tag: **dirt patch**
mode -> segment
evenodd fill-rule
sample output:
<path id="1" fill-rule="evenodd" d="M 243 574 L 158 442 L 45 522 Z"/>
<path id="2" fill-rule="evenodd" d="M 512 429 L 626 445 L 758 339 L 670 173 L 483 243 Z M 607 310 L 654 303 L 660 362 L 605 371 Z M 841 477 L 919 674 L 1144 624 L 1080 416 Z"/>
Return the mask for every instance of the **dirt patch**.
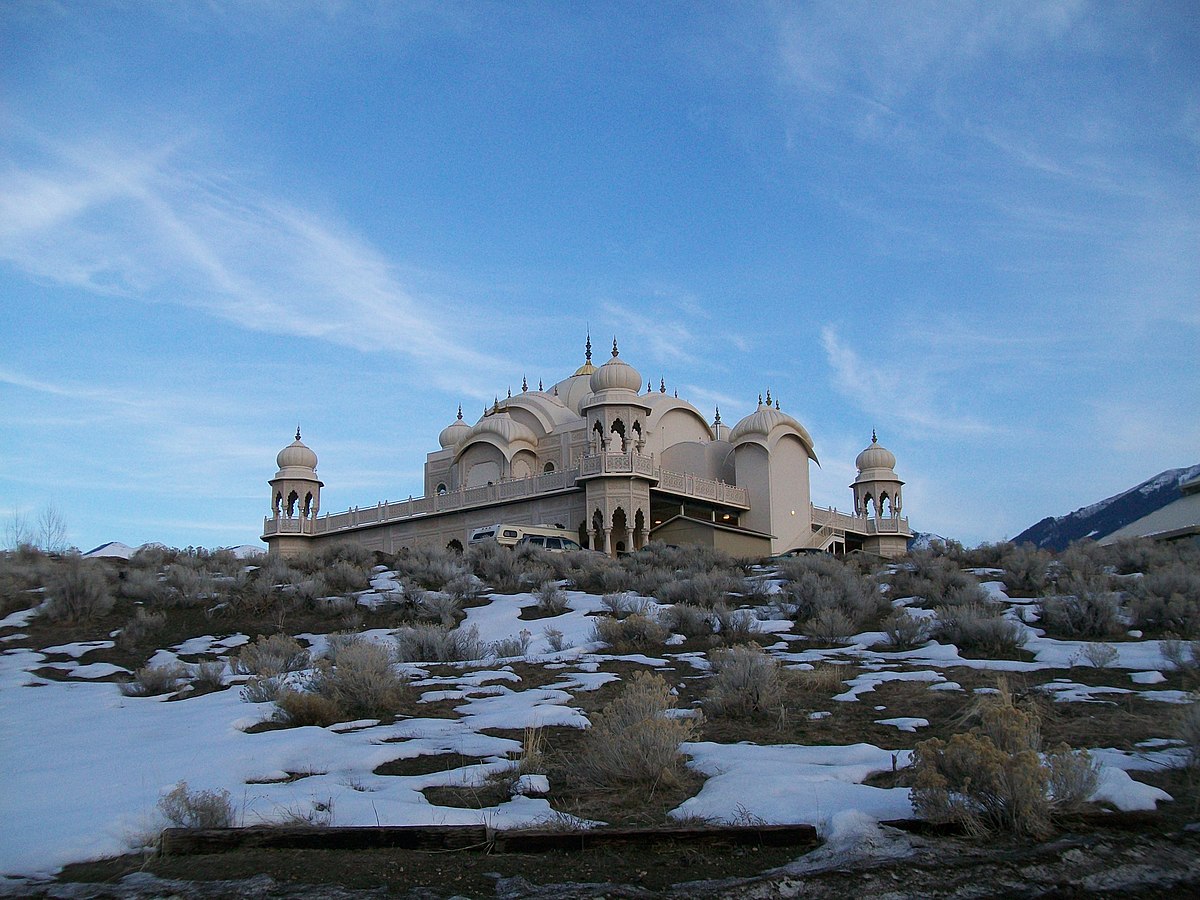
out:
<path id="1" fill-rule="evenodd" d="M 373 770 L 375 775 L 398 776 L 409 776 L 424 775 L 453 770 L 468 766 L 482 764 L 483 760 L 454 753 L 428 754 L 396 759 L 382 764 Z"/>

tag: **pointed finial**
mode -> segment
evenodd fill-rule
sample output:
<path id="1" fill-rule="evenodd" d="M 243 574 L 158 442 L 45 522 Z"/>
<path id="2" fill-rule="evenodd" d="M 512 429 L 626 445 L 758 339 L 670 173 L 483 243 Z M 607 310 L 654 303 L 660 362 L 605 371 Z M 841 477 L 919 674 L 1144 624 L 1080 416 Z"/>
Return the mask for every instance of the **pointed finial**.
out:
<path id="1" fill-rule="evenodd" d="M 674 398 L 678 399 L 678 391 L 676 388 L 674 391 Z"/>
<path id="2" fill-rule="evenodd" d="M 458 406 L 457 419 L 461 421 L 463 418 L 462 406 L 461 403 Z"/>
<path id="3" fill-rule="evenodd" d="M 780 409 L 780 405 L 779 402 L 778 397 L 776 397 L 775 404 L 775 409 L 778 410 Z"/>
<path id="4" fill-rule="evenodd" d="M 586 362 L 590 363 L 592 358 L 592 345 L 590 339 L 590 331 L 589 329 L 585 345 L 585 354 Z"/>
<path id="5" fill-rule="evenodd" d="M 721 417 L 719 409 L 719 405 L 715 409 L 715 415 L 714 424 L 721 425 Z"/>
<path id="6" fill-rule="evenodd" d="M 297 426 L 295 440 L 300 442 L 301 438 L 301 431 L 299 422 Z"/>
<path id="7" fill-rule="evenodd" d="M 553 395 L 557 397 L 559 394 L 558 390 L 557 385 L 555 385 L 553 391 Z"/>
<path id="8" fill-rule="evenodd" d="M 766 404 L 768 407 L 772 405 L 771 392 L 768 387 L 766 394 Z"/>
<path id="9" fill-rule="evenodd" d="M 619 352 L 617 343 L 617 339 L 614 335 L 613 346 L 611 355 L 615 358 L 619 356 Z"/>
<path id="10" fill-rule="evenodd" d="M 763 398 L 761 393 L 759 393 L 758 398 L 758 405 L 761 409 L 763 402 Z"/>
<path id="11" fill-rule="evenodd" d="M 665 386 L 665 379 L 660 377 L 660 393 L 665 394 L 666 391 Z"/>
<path id="12" fill-rule="evenodd" d="M 540 392 L 544 392 L 543 382 L 542 379 L 539 379 L 538 386 L 538 391 Z"/>
<path id="13" fill-rule="evenodd" d="M 511 387 L 510 386 L 507 390 L 507 399 L 511 399 L 512 395 L 511 391 Z"/>
<path id="14" fill-rule="evenodd" d="M 877 442 L 877 437 L 875 429 L 873 427 L 872 434 L 872 444 L 876 444 Z"/>
<path id="15" fill-rule="evenodd" d="M 526 377 L 523 374 L 522 385 L 522 392 L 528 392 L 528 385 Z"/>
<path id="16" fill-rule="evenodd" d="M 648 394 L 652 392 L 653 388 L 652 387 L 652 382 L 648 380 L 647 385 L 647 392 Z"/>
<path id="17" fill-rule="evenodd" d="M 498 397 L 494 397 L 493 414 L 499 411 Z"/>

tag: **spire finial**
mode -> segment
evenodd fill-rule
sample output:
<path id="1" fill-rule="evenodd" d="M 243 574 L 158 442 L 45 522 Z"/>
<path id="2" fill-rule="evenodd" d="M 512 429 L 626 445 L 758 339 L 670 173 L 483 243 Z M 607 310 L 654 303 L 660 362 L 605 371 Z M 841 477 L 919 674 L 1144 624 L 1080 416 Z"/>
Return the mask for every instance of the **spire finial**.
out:
<path id="1" fill-rule="evenodd" d="M 585 358 L 587 363 L 590 363 L 592 358 L 592 345 L 590 339 L 590 329 L 587 334 L 587 337 L 585 345 Z"/>
<path id="2" fill-rule="evenodd" d="M 462 406 L 461 403 L 458 406 L 457 419 L 461 421 L 463 418 Z"/>
<path id="3" fill-rule="evenodd" d="M 758 405 L 761 409 L 763 402 L 763 398 L 761 393 L 759 393 L 758 396 Z"/>
<path id="4" fill-rule="evenodd" d="M 876 444 L 877 442 L 877 437 L 875 429 L 873 427 L 872 434 L 872 444 Z"/>
<path id="5" fill-rule="evenodd" d="M 653 388 L 652 387 L 652 382 L 648 379 L 647 386 L 647 392 L 648 394 L 652 392 Z"/>
<path id="6" fill-rule="evenodd" d="M 539 379 L 538 386 L 538 391 L 540 392 L 544 392 L 543 382 L 542 379 Z"/>
<path id="7" fill-rule="evenodd" d="M 676 388 L 674 391 L 674 398 L 678 399 L 678 391 Z"/>
<path id="8" fill-rule="evenodd" d="M 617 339 L 614 335 L 613 341 L 612 356 L 615 358 L 619 356 L 619 352 L 617 343 Z"/>
<path id="9" fill-rule="evenodd" d="M 721 425 L 721 415 L 719 409 L 719 405 L 715 409 L 715 417 L 714 424 Z"/>
<path id="10" fill-rule="evenodd" d="M 523 374 L 522 385 L 522 392 L 528 392 L 528 387 L 527 379 Z"/>
<path id="11" fill-rule="evenodd" d="M 776 397 L 775 402 L 775 408 L 776 410 L 780 410 L 780 406 L 778 397 Z"/>
<path id="12" fill-rule="evenodd" d="M 666 391 L 665 386 L 665 379 L 660 377 L 660 393 L 665 394 Z"/>
<path id="13" fill-rule="evenodd" d="M 511 388 L 510 386 L 507 390 L 507 399 L 511 399 L 512 395 Z"/>
<path id="14" fill-rule="evenodd" d="M 766 394 L 766 404 L 768 407 L 772 405 L 771 392 L 768 387 Z"/>
<path id="15" fill-rule="evenodd" d="M 300 425 L 298 422 L 297 426 L 295 440 L 300 442 L 301 438 L 301 432 Z"/>

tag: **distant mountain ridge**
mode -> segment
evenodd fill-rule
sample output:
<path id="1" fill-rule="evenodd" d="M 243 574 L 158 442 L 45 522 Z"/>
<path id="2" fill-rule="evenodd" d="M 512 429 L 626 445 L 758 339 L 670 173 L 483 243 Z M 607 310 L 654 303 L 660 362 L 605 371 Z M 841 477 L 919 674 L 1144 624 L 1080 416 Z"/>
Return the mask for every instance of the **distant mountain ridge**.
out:
<path id="1" fill-rule="evenodd" d="M 1169 469 L 1123 492 L 1063 516 L 1048 517 L 1031 526 L 1012 539 L 1017 544 L 1029 542 L 1046 549 L 1063 550 L 1073 541 L 1089 537 L 1098 539 L 1180 498 L 1179 484 L 1200 475 L 1200 464 L 1186 468 Z"/>

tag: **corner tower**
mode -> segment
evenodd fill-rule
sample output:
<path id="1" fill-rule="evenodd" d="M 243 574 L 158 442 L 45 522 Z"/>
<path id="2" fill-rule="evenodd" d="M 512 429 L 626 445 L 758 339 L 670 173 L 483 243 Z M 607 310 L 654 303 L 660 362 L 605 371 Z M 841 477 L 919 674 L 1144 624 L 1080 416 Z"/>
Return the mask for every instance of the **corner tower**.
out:
<path id="1" fill-rule="evenodd" d="M 894 470 L 896 459 L 895 455 L 880 444 L 873 429 L 871 444 L 856 457 L 857 476 L 851 486 L 853 494 L 855 517 L 866 518 L 868 535 L 864 542 L 863 549 L 886 558 L 892 558 L 905 554 L 908 539 L 911 535 L 901 515 L 903 505 L 902 490 L 903 483 Z"/>
<path id="2" fill-rule="evenodd" d="M 586 523 L 593 548 L 611 554 L 639 549 L 647 541 L 650 518 L 650 487 L 655 481 L 654 461 L 642 455 L 646 442 L 646 422 L 651 410 L 639 395 L 642 382 L 638 371 L 619 358 L 617 342 L 614 337 L 611 359 L 591 373 L 589 383 L 591 393 L 581 404 L 587 431 L 587 455 L 581 460 L 579 480 L 585 483 L 588 518 Z"/>
<path id="3" fill-rule="evenodd" d="M 265 521 L 263 539 L 268 545 L 269 552 L 289 556 L 305 550 L 313 533 L 320 506 L 320 492 L 323 484 L 316 475 L 317 455 L 301 441 L 301 433 L 298 425 L 294 441 L 277 454 L 277 473 L 269 482 L 271 489 L 271 514 Z"/>

